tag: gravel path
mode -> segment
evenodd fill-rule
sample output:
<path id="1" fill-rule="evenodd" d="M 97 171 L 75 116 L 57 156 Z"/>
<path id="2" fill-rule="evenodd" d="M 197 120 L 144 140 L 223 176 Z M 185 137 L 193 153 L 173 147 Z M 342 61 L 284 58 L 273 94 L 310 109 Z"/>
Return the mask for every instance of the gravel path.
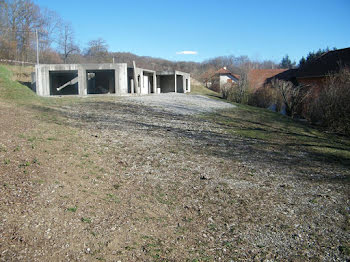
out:
<path id="1" fill-rule="evenodd" d="M 136 102 L 137 103 L 148 106 L 151 106 L 162 111 L 166 110 L 175 114 L 190 115 L 211 112 L 216 110 L 234 108 L 235 106 L 231 104 L 218 100 L 211 99 L 207 97 L 199 95 L 188 95 L 180 93 L 166 93 L 164 94 L 151 95 L 143 96 L 133 96 L 127 97 L 127 100 Z"/>

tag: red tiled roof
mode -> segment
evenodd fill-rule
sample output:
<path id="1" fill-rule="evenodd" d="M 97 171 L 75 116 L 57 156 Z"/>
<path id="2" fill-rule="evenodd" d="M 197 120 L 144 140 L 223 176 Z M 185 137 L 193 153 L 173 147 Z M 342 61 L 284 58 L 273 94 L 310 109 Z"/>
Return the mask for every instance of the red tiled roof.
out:
<path id="1" fill-rule="evenodd" d="M 261 87 L 266 83 L 267 79 L 271 78 L 289 69 L 253 69 L 249 71 L 248 76 L 248 81 L 251 89 L 255 90 Z"/>
<path id="2" fill-rule="evenodd" d="M 216 71 L 216 74 L 230 74 L 232 73 L 228 70 L 224 68 L 220 68 L 220 69 Z"/>
<path id="3" fill-rule="evenodd" d="M 228 74 L 236 78 L 237 79 L 238 79 L 241 77 L 237 74 L 233 74 L 228 70 L 225 68 L 220 68 L 220 69 L 216 71 L 215 75 Z"/>

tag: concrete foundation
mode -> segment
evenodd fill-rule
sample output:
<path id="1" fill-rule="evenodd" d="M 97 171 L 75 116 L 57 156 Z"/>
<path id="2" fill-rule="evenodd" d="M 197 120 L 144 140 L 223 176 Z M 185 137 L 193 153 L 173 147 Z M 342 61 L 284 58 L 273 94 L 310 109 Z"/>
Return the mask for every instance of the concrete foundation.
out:
<path id="1" fill-rule="evenodd" d="M 190 74 L 178 71 L 167 71 L 157 72 L 152 70 L 140 68 L 127 68 L 127 63 L 121 63 L 117 64 L 48 64 L 36 65 L 32 83 L 33 87 L 37 94 L 41 96 L 70 95 L 81 95 L 83 96 L 93 94 L 110 94 L 119 95 L 136 94 L 140 95 L 173 92 L 185 93 L 190 92 Z"/>
<path id="2" fill-rule="evenodd" d="M 157 77 L 159 84 L 158 88 L 160 88 L 161 93 L 175 92 L 176 93 L 186 93 L 190 92 L 190 74 L 179 71 L 159 71 L 161 72 L 157 72 Z"/>

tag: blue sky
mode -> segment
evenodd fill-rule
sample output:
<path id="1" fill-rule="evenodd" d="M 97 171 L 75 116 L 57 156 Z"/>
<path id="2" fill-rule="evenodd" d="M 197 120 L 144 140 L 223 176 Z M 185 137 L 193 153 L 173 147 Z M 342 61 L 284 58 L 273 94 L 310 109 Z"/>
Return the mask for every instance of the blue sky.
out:
<path id="1" fill-rule="evenodd" d="M 71 22 L 76 33 L 76 38 L 81 47 L 85 47 L 89 40 L 101 37 L 107 41 L 110 51 L 132 52 L 138 55 L 158 57 L 178 61 L 195 61 L 200 62 L 209 58 L 225 55 L 248 55 L 251 59 L 259 60 L 270 59 L 279 63 L 284 55 L 288 54 L 292 60 L 298 61 L 310 51 L 328 47 L 334 47 L 341 48 L 350 47 L 350 0 L 299 0 L 289 1 L 285 0 L 275 1 L 270 0 L 260 1 L 234 1 L 224 0 L 214 1 L 204 0 L 200 1 L 194 0 L 151 0 L 145 1 L 93 0 L 33 0 L 39 5 L 55 11 L 66 20 Z M 192 51 L 197 54 L 180 54 L 181 51 Z"/>

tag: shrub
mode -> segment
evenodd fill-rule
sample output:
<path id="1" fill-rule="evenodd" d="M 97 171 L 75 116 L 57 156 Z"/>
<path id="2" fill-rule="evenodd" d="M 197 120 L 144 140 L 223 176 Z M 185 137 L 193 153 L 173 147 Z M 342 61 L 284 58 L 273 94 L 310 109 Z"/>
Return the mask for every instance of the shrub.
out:
<path id="1" fill-rule="evenodd" d="M 280 111 L 281 107 L 281 101 L 280 97 L 276 91 L 276 89 L 272 88 L 269 84 L 258 89 L 253 93 L 250 95 L 248 104 L 259 107 L 266 108 L 270 107 L 272 105 L 276 105 L 276 111 Z"/>
<path id="2" fill-rule="evenodd" d="M 224 85 L 220 88 L 220 92 L 222 93 L 223 98 L 224 98 L 230 101 L 238 103 L 247 104 L 249 99 L 249 94 L 248 90 L 249 86 L 247 79 L 247 76 L 244 74 L 242 74 L 238 83 L 228 83 Z"/>
<path id="3" fill-rule="evenodd" d="M 333 74 L 328 76 L 318 95 L 314 93 L 313 99 L 310 99 L 310 103 L 307 108 L 306 116 L 310 121 L 319 123 L 333 131 L 348 135 L 350 135 L 350 70 L 345 68 L 339 71 L 339 73 Z"/>

